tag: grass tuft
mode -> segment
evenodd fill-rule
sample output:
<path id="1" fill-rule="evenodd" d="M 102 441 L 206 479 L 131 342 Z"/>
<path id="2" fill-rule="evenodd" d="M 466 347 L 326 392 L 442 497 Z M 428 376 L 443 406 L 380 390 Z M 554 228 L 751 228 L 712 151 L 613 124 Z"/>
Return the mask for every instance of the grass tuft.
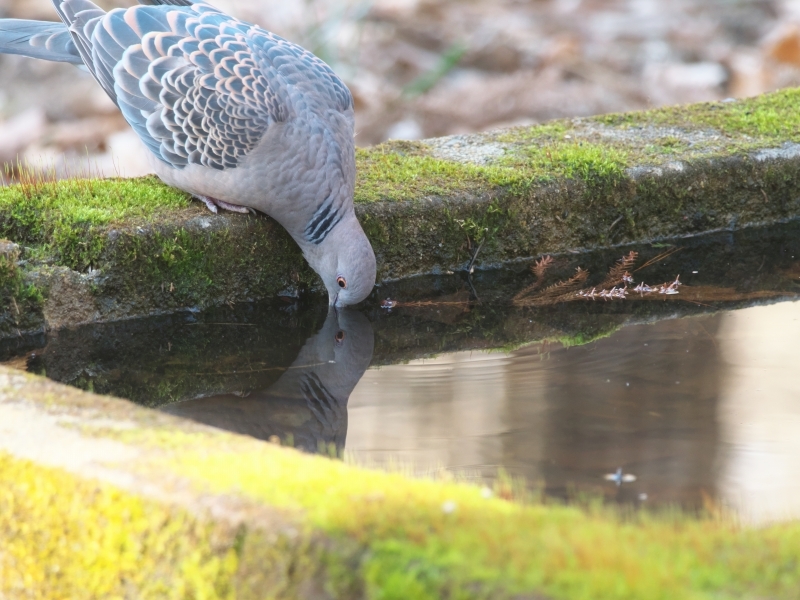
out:
<path id="1" fill-rule="evenodd" d="M 105 237 L 93 235 L 98 229 L 116 224 L 151 221 L 189 206 L 190 199 L 186 194 L 161 183 L 154 177 L 137 179 L 74 179 L 59 181 L 28 178 L 15 185 L 0 189 L 0 238 L 6 237 L 18 243 L 41 247 L 43 251 L 61 264 L 80 271 L 96 264 L 105 246 Z"/>
<path id="2" fill-rule="evenodd" d="M 505 501 L 502 481 L 491 495 L 474 486 L 450 482 L 409 479 L 401 474 L 367 470 L 274 447 L 209 452 L 197 444 L 198 450 L 179 453 L 174 462 L 175 471 L 218 493 L 240 492 L 258 501 L 303 514 L 309 525 L 336 538 L 356 539 L 367 551 L 356 575 L 365 579 L 370 598 L 457 598 L 512 597 L 516 594 L 544 593 L 549 599 L 637 599 L 708 598 L 749 596 L 791 598 L 800 585 L 796 566 L 800 561 L 800 523 L 750 530 L 716 511 L 700 518 L 673 510 L 662 514 L 623 512 L 591 502 L 582 508 L 542 503 L 535 498 L 523 504 Z"/>
<path id="3" fill-rule="evenodd" d="M 745 135 L 763 142 L 783 143 L 789 141 L 800 141 L 800 88 L 791 88 L 753 98 L 733 101 L 705 103 L 674 107 L 669 107 L 636 113 L 614 114 L 596 118 L 597 121 L 610 125 L 626 127 L 648 125 L 675 126 L 689 131 L 704 128 L 713 129 L 726 136 L 733 137 Z"/>
<path id="4" fill-rule="evenodd" d="M 81 481 L 70 474 L 13 458 L 0 451 L 0 537 L 3 549 L 0 555 L 0 597 L 39 600 L 58 598 L 121 598 L 126 597 L 187 599 L 191 598 L 232 599 L 235 594 L 233 582 L 238 565 L 233 536 L 182 511 L 170 509 L 96 482 Z"/>

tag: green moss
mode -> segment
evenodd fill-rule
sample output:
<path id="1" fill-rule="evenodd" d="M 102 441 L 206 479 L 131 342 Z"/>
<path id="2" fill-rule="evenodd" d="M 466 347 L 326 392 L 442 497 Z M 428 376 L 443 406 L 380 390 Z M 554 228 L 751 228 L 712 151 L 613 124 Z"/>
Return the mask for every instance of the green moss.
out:
<path id="1" fill-rule="evenodd" d="M 25 281 L 23 274 L 18 267 L 19 251 L 17 246 L 5 240 L 0 239 L 0 306 L 9 307 L 7 311 L 0 312 L 0 338 L 4 335 L 18 335 L 21 329 L 26 329 L 39 314 L 44 300 L 41 290 L 34 285 Z"/>
<path id="2" fill-rule="evenodd" d="M 154 177 L 137 179 L 111 179 L 107 180 L 77 179 L 54 182 L 44 181 L 33 181 L 0 189 L 0 237 L 6 237 L 22 244 L 38 245 L 60 264 L 78 270 L 83 270 L 96 264 L 107 244 L 106 236 L 93 235 L 98 230 L 116 224 L 153 221 L 189 206 L 189 197 L 184 193 L 164 185 Z"/>
<path id="3" fill-rule="evenodd" d="M 371 598 L 504 598 L 518 594 L 543 593 L 552 598 L 650 598 L 655 599 L 760 596 L 791 598 L 800 584 L 800 524 L 796 523 L 761 529 L 745 529 L 726 517 L 694 518 L 676 513 L 657 516 L 641 513 L 623 515 L 611 509 L 532 504 L 523 505 L 485 496 L 479 488 L 460 484 L 408 479 L 401 474 L 370 471 L 276 447 L 260 449 L 235 445 L 225 452 L 219 447 L 184 451 L 173 460 L 176 472 L 191 477 L 203 488 L 219 493 L 239 492 L 264 503 L 290 510 L 300 510 L 309 524 L 337 538 L 357 540 L 366 551 L 357 571 Z"/>
<path id="4" fill-rule="evenodd" d="M 5 240 L 0 239 L 0 291 L 3 295 L 1 297 L 15 295 L 19 284 L 19 276 L 17 268 L 18 252 L 15 246 Z"/>
<path id="5" fill-rule="evenodd" d="M 421 143 L 400 144 L 396 142 L 357 152 L 357 168 L 356 202 L 369 203 L 383 200 L 406 201 L 429 197 L 448 197 L 471 194 L 475 195 L 496 192 L 501 188 L 524 196 L 534 184 L 551 181 L 559 178 L 576 179 L 595 187 L 613 185 L 624 177 L 624 170 L 628 165 L 627 153 L 624 149 L 577 140 L 565 140 L 561 134 L 566 126 L 559 124 L 522 130 L 507 138 L 523 144 L 510 150 L 506 156 L 493 165 L 477 165 L 436 158 L 426 154 L 427 148 Z"/>
<path id="6" fill-rule="evenodd" d="M 747 136 L 763 142 L 783 143 L 789 141 L 800 141 L 800 89 L 792 88 L 748 99 L 724 102 L 716 102 L 664 108 L 637 113 L 614 114 L 596 118 L 597 121 L 608 125 L 628 127 L 632 126 L 655 125 L 679 127 L 688 131 L 706 128 L 713 129 L 728 137 Z"/>
<path id="7" fill-rule="evenodd" d="M 69 391 L 74 407 L 85 405 L 129 424 L 122 430 L 97 429 L 92 433 L 138 446 L 140 460 L 127 467 L 140 477 L 173 482 L 186 492 L 186 478 L 200 493 L 222 494 L 258 522 L 261 509 L 281 518 L 266 519 L 270 530 L 263 535 L 245 528 L 212 527 L 182 512 L 53 470 L 0 455 L 0 537 L 4 541 L 0 570 L 14 576 L 0 578 L 0 593 L 28 574 L 30 597 L 51 597 L 56 583 L 69 592 L 78 584 L 87 590 L 80 597 L 113 597 L 118 581 L 124 581 L 128 595 L 145 598 L 158 595 L 138 593 L 165 584 L 175 597 L 225 597 L 234 588 L 238 597 L 312 597 L 307 584 L 312 581 L 333 598 L 509 598 L 542 595 L 555 599 L 706 599 L 747 597 L 794 598 L 800 582 L 800 522 L 760 528 L 746 528 L 719 510 L 699 517 L 674 511 L 655 513 L 616 510 L 589 502 L 576 507 L 545 503 L 519 493 L 519 484 L 502 477 L 491 494 L 477 487 L 452 481 L 412 479 L 401 473 L 371 470 L 228 434 L 165 423 L 124 403 Z M 282 530 L 297 541 L 289 545 L 279 537 Z M 188 574 L 202 573 L 202 579 L 188 579 Z M 247 581 L 252 595 L 240 592 Z"/>
<path id="8" fill-rule="evenodd" d="M 193 600 L 285 598 L 306 598 L 324 590 L 339 598 L 360 598 L 362 590 L 353 575 L 353 556 L 358 546 L 344 543 L 334 547 L 289 516 L 268 511 L 270 525 L 283 524 L 286 531 L 231 525 L 140 497 L 99 482 L 86 480 L 57 469 L 48 468 L 0 453 L 0 597 L 25 599 L 82 598 L 93 600 L 119 598 Z"/>
<path id="9" fill-rule="evenodd" d="M 437 142 L 395 142 L 357 151 L 356 203 L 360 218 L 378 256 L 379 279 L 394 279 L 426 271 L 463 269 L 474 245 L 485 240 L 478 263 L 497 263 L 527 256 L 697 233 L 718 228 L 782 220 L 798 214 L 797 167 L 790 160 L 752 161 L 749 152 L 800 140 L 799 91 L 787 90 L 748 100 L 677 107 L 646 112 L 569 120 L 485 134 L 469 143 L 490 143 L 496 157 L 488 165 L 446 160 Z M 306 267 L 297 248 L 284 231 L 262 219 L 225 215 L 203 219 L 204 227 L 195 226 L 204 209 L 191 205 L 188 197 L 149 178 L 133 180 L 34 182 L 30 177 L 26 183 L 0 190 L 0 235 L 25 246 L 26 272 L 44 265 L 63 266 L 84 273 L 96 268 L 100 273 L 84 286 L 98 299 L 98 318 L 105 318 L 104 310 L 127 315 L 264 298 L 290 287 L 297 289 L 319 289 L 319 279 Z"/>
<path id="10" fill-rule="evenodd" d="M 233 545 L 233 535 L 211 524 L 205 524 L 181 511 L 168 509 L 104 485 L 80 480 L 59 470 L 46 468 L 0 453 L 0 534 L 3 550 L 0 554 L 0 596 L 11 598 L 108 598 L 119 597 L 156 598 L 233 598 L 238 557 Z"/>
<path id="11" fill-rule="evenodd" d="M 573 130 L 573 126 L 571 122 L 566 120 L 556 120 L 548 123 L 530 126 L 512 128 L 498 133 L 493 136 L 496 141 L 504 143 L 512 144 L 537 143 L 535 144 L 550 143 L 564 139 L 564 136 Z"/>
<path id="12" fill-rule="evenodd" d="M 596 144 L 591 142 L 566 140 L 544 145 L 537 144 L 525 147 L 521 150 L 510 154 L 504 159 L 503 164 L 521 169 L 528 180 L 551 181 L 558 178 L 577 179 L 582 181 L 592 188 L 602 188 L 608 185 L 613 185 L 625 176 L 624 170 L 628 165 L 628 157 L 626 152 L 613 146 Z"/>
<path id="13" fill-rule="evenodd" d="M 566 348 L 586 345 L 609 337 L 621 328 L 621 325 L 613 325 L 606 329 L 602 329 L 598 331 L 584 332 L 580 332 L 576 334 L 567 336 L 559 336 L 550 341 L 557 342 Z"/>
<path id="14" fill-rule="evenodd" d="M 285 288 L 290 276 L 298 286 L 310 287 L 316 284 L 316 278 L 303 262 L 298 247 L 281 228 L 268 219 L 231 215 L 211 216 L 182 192 L 164 185 L 152 176 L 138 179 L 36 181 L 0 189 L 0 237 L 5 236 L 24 246 L 28 271 L 42 264 L 65 267 L 80 272 L 96 269 L 99 275 L 86 283 L 86 288 L 97 298 L 114 298 L 118 304 L 147 306 L 142 312 L 190 306 L 207 306 L 231 301 L 263 298 Z"/>
<path id="15" fill-rule="evenodd" d="M 462 193 L 472 190 L 480 190 L 495 184 L 491 180 L 491 175 L 498 171 L 417 154 L 399 151 L 396 144 L 357 150 L 357 175 L 355 199 L 356 203 L 370 203 L 384 200 L 393 201 L 417 200 L 426 197 L 439 197 Z"/>

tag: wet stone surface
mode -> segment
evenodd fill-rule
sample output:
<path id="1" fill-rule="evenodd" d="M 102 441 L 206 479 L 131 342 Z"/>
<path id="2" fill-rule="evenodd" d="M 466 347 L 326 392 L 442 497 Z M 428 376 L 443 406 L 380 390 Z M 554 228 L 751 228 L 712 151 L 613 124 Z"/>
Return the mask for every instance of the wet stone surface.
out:
<path id="1" fill-rule="evenodd" d="M 444 467 L 465 477 L 490 480 L 503 471 L 560 498 L 587 491 L 626 502 L 700 507 L 707 496 L 755 513 L 796 509 L 752 491 L 743 461 L 763 433 L 800 417 L 796 404 L 800 389 L 785 362 L 797 356 L 800 286 L 800 221 L 773 227 L 586 254 L 558 255 L 538 262 L 547 266 L 536 275 L 526 263 L 506 270 L 422 277 L 380 287 L 379 293 L 391 302 L 372 302 L 362 310 L 327 314 L 325 305 L 283 301 L 74 328 L 8 341 L 0 348 L 1 362 L 85 389 L 121 397 L 214 426 L 368 464 L 404 463 L 420 473 Z M 789 497 L 799 466 L 791 437 L 776 433 L 758 468 L 775 471 L 776 496 Z M 610 272 L 624 254 L 629 280 L 612 285 L 625 299 L 604 297 Z M 756 405 L 763 407 L 750 431 L 740 421 Z M 589 273 L 585 280 L 569 284 L 578 267 Z M 643 282 L 653 293 L 632 291 Z M 660 293 L 676 281 L 675 293 Z"/>

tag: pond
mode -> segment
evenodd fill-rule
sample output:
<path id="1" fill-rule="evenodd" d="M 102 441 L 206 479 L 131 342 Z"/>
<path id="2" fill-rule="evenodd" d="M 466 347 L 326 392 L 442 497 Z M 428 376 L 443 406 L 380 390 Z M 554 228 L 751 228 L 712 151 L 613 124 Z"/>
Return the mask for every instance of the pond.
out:
<path id="1" fill-rule="evenodd" d="M 382 285 L 363 308 L 329 313 L 319 298 L 247 305 L 74 328 L 0 344 L 0 362 L 100 393 L 110 394 L 210 425 L 367 465 L 399 467 L 421 474 L 446 470 L 462 478 L 490 483 L 498 476 L 516 478 L 548 496 L 567 499 L 589 494 L 632 505 L 699 507 L 715 504 L 731 507 L 750 520 L 800 517 L 800 301 L 800 222 L 729 232 L 658 244 L 540 258 L 537 262 L 466 274 L 441 274 Z"/>

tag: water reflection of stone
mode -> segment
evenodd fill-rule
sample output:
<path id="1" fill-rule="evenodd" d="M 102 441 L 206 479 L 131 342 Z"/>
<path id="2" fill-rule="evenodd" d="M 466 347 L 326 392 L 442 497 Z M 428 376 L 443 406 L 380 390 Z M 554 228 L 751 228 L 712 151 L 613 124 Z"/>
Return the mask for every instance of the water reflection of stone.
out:
<path id="1" fill-rule="evenodd" d="M 666 321 L 623 329 L 610 337 L 581 347 L 563 348 L 558 344 L 535 345 L 510 353 L 458 353 L 368 372 L 351 396 L 349 452 L 359 461 L 385 463 L 394 459 L 423 471 L 439 466 L 484 477 L 493 476 L 500 466 L 532 483 L 545 482 L 550 493 L 563 496 L 572 487 L 611 495 L 623 500 L 637 500 L 643 492 L 654 502 L 696 506 L 703 503 L 703 493 L 714 496 L 716 450 L 719 436 L 716 415 L 721 375 L 719 354 L 715 338 L 720 316 Z M 603 480 L 603 475 L 619 468 L 638 476 L 637 482 L 618 487 Z"/>
<path id="2" fill-rule="evenodd" d="M 320 331 L 308 339 L 294 362 L 273 385 L 263 391 L 253 392 L 244 397 L 228 394 L 190 400 L 162 407 L 163 411 L 217 427 L 263 439 L 277 436 L 283 441 L 305 450 L 330 452 L 334 446 L 337 453 L 341 453 L 344 447 L 348 424 L 347 405 L 349 396 L 369 365 L 373 350 L 373 330 L 367 318 L 358 312 L 344 309 L 338 312 L 331 311 Z"/>
<path id="3" fill-rule="evenodd" d="M 719 486 L 721 500 L 747 520 L 760 521 L 800 517 L 800 388 L 798 370 L 800 363 L 800 302 L 788 302 L 770 306 L 758 307 L 727 313 L 724 318 L 719 337 L 726 365 L 726 374 L 719 414 L 724 450 Z"/>
<path id="4" fill-rule="evenodd" d="M 715 462 L 718 434 L 716 415 L 721 378 L 718 344 L 714 338 L 721 318 L 714 316 L 695 319 L 680 319 L 622 329 L 612 337 L 587 346 L 559 350 L 545 369 L 543 394 L 547 407 L 547 422 L 543 429 L 545 460 L 540 469 L 550 494 L 567 495 L 572 484 L 614 495 L 621 500 L 636 501 L 643 492 L 651 503 L 701 506 L 704 494 L 712 498 L 715 493 Z M 529 438 L 522 429 L 507 439 L 515 463 L 520 464 Z M 602 480 L 603 473 L 615 472 L 617 466 L 637 476 L 637 482 L 617 487 Z M 511 410 L 513 422 L 519 422 L 523 415 Z"/>

